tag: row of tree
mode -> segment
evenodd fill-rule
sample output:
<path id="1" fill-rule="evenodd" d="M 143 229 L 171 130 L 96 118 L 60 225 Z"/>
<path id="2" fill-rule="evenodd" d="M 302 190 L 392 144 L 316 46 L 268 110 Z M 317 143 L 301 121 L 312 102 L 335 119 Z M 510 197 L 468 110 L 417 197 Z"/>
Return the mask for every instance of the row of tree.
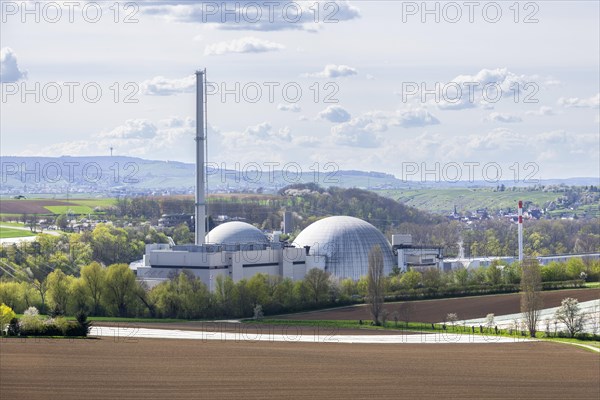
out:
<path id="1" fill-rule="evenodd" d="M 441 272 L 437 269 L 431 269 L 420 272 L 413 270 L 388 276 L 370 269 L 368 275 L 356 281 L 331 277 L 327 272 L 317 269 L 309 270 L 303 280 L 296 281 L 260 274 L 234 283 L 229 277 L 216 277 L 212 293 L 199 279 L 184 271 L 150 289 L 137 280 L 127 264 L 115 264 L 105 267 L 95 261 L 82 268 L 78 274 L 71 274 L 58 268 L 41 279 L 25 276 L 20 279 L 0 280 L 0 301 L 20 312 L 33 305 L 43 312 L 74 314 L 79 310 L 94 315 L 170 317 L 179 318 L 250 317 L 259 304 L 266 314 L 296 311 L 366 301 L 402 294 L 410 294 L 420 290 L 432 290 L 443 294 L 457 288 L 468 291 L 473 289 L 492 288 L 502 285 L 518 285 L 523 275 L 521 265 L 516 263 L 502 268 L 498 265 L 471 270 L 461 269 L 449 272 Z M 600 279 L 600 261 L 585 262 L 575 259 L 565 263 L 553 263 L 547 266 L 536 266 L 541 281 L 547 279 L 586 279 L 596 281 Z M 370 264 L 379 265 L 382 256 L 374 250 L 370 256 Z"/>

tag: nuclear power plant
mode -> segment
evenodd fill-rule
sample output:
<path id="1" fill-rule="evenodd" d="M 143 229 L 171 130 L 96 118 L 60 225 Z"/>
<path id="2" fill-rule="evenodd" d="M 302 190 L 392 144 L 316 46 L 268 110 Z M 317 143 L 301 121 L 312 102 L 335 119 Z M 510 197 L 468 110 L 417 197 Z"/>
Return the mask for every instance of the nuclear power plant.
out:
<path id="1" fill-rule="evenodd" d="M 313 223 L 301 232 L 292 244 L 280 242 L 277 231 L 269 236 L 248 223 L 237 221 L 223 223 L 206 233 L 205 165 L 207 124 L 206 113 L 206 82 L 205 71 L 196 71 L 196 137 L 195 243 L 183 245 L 165 244 L 147 244 L 142 262 L 136 267 L 138 279 L 146 282 L 150 287 L 175 275 L 184 270 L 199 278 L 213 291 L 217 276 L 231 277 L 236 282 L 259 273 L 300 281 L 311 268 L 319 268 L 340 279 L 349 278 L 356 280 L 368 273 L 368 254 L 376 245 L 382 249 L 385 275 L 391 273 L 394 265 L 405 271 L 409 267 L 443 267 L 442 251 L 438 248 L 425 248 L 412 246 L 410 235 L 392 235 L 393 247 L 380 231 L 368 222 L 349 216 L 334 216 L 325 218 Z M 283 233 L 293 232 L 293 215 L 287 210 L 284 214 Z"/>

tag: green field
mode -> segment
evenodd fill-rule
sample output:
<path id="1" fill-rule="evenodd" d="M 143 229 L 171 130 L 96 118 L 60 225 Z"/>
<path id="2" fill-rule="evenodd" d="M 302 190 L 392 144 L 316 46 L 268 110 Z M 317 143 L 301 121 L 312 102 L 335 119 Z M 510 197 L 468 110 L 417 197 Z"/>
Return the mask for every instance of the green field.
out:
<path id="1" fill-rule="evenodd" d="M 14 238 L 23 237 L 35 236 L 35 234 L 29 231 L 17 229 L 7 228 L 9 227 L 0 226 L 0 239 Z"/>
<path id="2" fill-rule="evenodd" d="M 66 213 L 75 214 L 90 214 L 94 213 L 93 208 L 86 206 L 79 205 L 77 206 L 45 206 L 45 208 L 54 214 L 68 214 Z"/>
<path id="3" fill-rule="evenodd" d="M 106 208 L 116 204 L 116 199 L 112 198 L 64 198 L 53 198 L 41 195 L 39 197 L 17 200 L 13 198 L 0 197 L 0 216 L 17 218 L 25 214 L 42 216 L 72 213 L 78 215 L 97 214 L 94 208 Z"/>
<path id="4" fill-rule="evenodd" d="M 465 211 L 472 211 L 483 208 L 490 210 L 506 209 L 510 208 L 516 211 L 518 200 L 529 201 L 535 205 L 541 207 L 548 202 L 555 200 L 561 194 L 557 193 L 534 191 L 507 191 L 499 192 L 489 188 L 449 188 L 445 189 L 430 189 L 408 190 L 399 189 L 374 191 L 383 196 L 391 198 L 407 205 L 428 211 L 443 214 L 453 213 L 455 205 L 458 212 Z"/>

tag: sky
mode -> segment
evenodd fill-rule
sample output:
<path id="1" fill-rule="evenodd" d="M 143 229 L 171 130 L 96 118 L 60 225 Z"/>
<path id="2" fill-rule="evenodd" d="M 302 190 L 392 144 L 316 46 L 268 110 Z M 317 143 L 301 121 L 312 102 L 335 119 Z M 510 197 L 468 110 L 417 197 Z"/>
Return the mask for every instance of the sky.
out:
<path id="1" fill-rule="evenodd" d="M 195 107 L 194 71 L 205 68 L 208 82 L 208 156 L 211 163 L 235 170 L 247 167 L 300 169 L 305 173 L 335 169 L 387 172 L 407 180 L 527 180 L 600 176 L 600 2 L 594 1 L 485 2 L 325 1 L 241 1 L 187 2 L 11 1 L 1 0 L 0 49 L 0 155 L 5 156 L 109 155 L 111 146 L 115 155 L 194 162 Z"/>

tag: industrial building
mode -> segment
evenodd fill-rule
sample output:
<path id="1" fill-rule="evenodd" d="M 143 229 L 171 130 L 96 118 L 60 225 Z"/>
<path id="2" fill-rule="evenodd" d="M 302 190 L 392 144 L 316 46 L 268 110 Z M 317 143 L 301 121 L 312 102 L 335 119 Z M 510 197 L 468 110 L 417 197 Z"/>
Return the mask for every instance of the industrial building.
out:
<path id="1" fill-rule="evenodd" d="M 405 271 L 408 267 L 442 267 L 441 249 L 426 249 L 413 246 L 409 235 L 393 235 L 393 248 L 382 233 L 368 222 L 350 216 L 333 216 L 315 222 L 302 231 L 291 245 L 279 241 L 279 232 L 274 232 L 271 238 L 252 225 L 239 221 L 225 222 L 207 233 L 205 224 L 195 223 L 195 243 L 187 245 L 161 244 L 148 244 L 142 261 L 132 264 L 138 278 L 151 286 L 168 279 L 184 270 L 199 278 L 213 291 L 218 276 L 231 277 L 235 283 L 259 273 L 297 280 L 303 279 L 307 271 L 313 268 L 319 268 L 340 279 L 349 278 L 357 280 L 368 273 L 368 254 L 376 245 L 382 249 L 385 275 L 390 274 L 394 266 L 399 266 Z M 206 221 L 205 196 L 205 145 L 206 137 L 205 98 L 205 71 L 196 71 L 196 192 L 194 221 Z M 285 234 L 293 231 L 292 212 L 285 212 L 282 227 Z M 163 219 L 165 223 L 188 216 L 178 215 Z"/>
<path id="2" fill-rule="evenodd" d="M 368 254 L 373 247 L 379 245 L 382 251 L 384 264 L 384 274 L 388 275 L 392 272 L 392 268 L 396 263 L 390 244 L 379 230 L 369 223 L 357 218 L 346 216 L 332 216 L 315 222 L 303 230 L 294 241 L 294 246 L 307 248 L 309 255 L 325 257 L 326 263 L 324 268 L 334 276 L 341 278 L 350 278 L 356 280 L 368 274 Z"/>

